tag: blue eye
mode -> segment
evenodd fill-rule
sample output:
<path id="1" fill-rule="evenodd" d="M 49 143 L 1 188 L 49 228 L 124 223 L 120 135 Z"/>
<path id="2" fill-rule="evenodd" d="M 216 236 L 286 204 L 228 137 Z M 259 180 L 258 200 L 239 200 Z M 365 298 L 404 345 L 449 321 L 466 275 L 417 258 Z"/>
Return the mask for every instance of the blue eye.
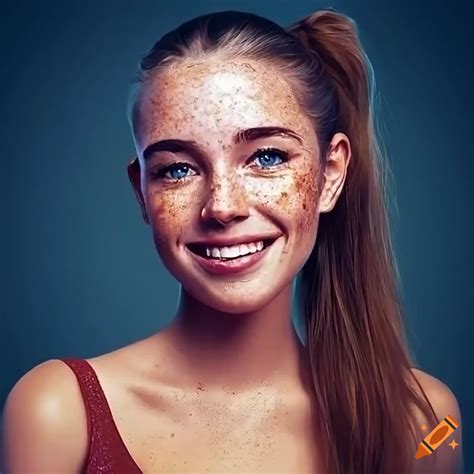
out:
<path id="1" fill-rule="evenodd" d="M 157 172 L 152 174 L 152 177 L 156 179 L 167 179 L 175 181 L 181 180 L 192 175 L 188 174 L 192 169 L 188 164 L 184 163 L 176 163 L 171 165 L 170 165 L 163 168 Z"/>
<path id="2" fill-rule="evenodd" d="M 156 171 L 152 171 L 150 174 L 152 180 L 166 180 L 174 182 L 181 181 L 187 178 L 198 174 L 189 163 L 183 162 L 178 162 L 163 167 Z M 254 153 L 249 160 L 254 163 L 256 167 L 264 170 L 276 168 L 288 161 L 289 156 L 288 152 L 281 151 L 275 148 L 263 148 Z"/>
<path id="3" fill-rule="evenodd" d="M 186 166 L 184 165 L 181 165 L 171 168 L 167 171 L 172 179 L 179 179 L 184 178 L 189 170 L 190 169 Z"/>
<path id="4" fill-rule="evenodd" d="M 254 156 L 254 160 L 258 166 L 265 169 L 275 167 L 279 165 L 288 160 L 288 154 L 279 150 L 273 148 L 259 149 Z"/>

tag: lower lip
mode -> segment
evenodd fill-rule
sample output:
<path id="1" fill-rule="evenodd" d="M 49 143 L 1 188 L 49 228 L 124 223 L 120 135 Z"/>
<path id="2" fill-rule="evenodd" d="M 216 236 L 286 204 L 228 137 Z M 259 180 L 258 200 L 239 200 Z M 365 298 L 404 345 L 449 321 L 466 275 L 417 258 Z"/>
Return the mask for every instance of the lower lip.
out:
<path id="1" fill-rule="evenodd" d="M 206 258 L 196 254 L 188 250 L 188 251 L 197 263 L 205 270 L 213 274 L 222 275 L 237 274 L 245 271 L 251 268 L 264 258 L 276 241 L 276 239 L 273 243 L 262 250 L 246 256 L 231 260 L 223 260 Z"/>

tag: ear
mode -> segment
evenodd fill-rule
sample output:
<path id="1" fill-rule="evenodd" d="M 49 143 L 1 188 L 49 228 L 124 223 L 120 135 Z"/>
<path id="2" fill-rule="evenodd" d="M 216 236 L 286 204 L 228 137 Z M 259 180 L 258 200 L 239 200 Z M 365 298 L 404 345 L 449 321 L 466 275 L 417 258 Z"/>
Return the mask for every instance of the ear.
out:
<path id="1" fill-rule="evenodd" d="M 332 139 L 328 148 L 328 152 L 326 158 L 326 164 L 324 172 L 324 182 L 319 202 L 319 213 L 325 213 L 330 212 L 334 207 L 342 191 L 346 177 L 347 171 L 351 156 L 351 148 L 349 139 L 344 133 L 336 133 Z"/>
<path id="2" fill-rule="evenodd" d="M 141 209 L 143 218 L 146 224 L 150 224 L 146 210 L 146 206 L 145 201 L 141 188 L 141 181 L 140 164 L 137 156 L 127 165 L 128 176 L 136 197 Z"/>

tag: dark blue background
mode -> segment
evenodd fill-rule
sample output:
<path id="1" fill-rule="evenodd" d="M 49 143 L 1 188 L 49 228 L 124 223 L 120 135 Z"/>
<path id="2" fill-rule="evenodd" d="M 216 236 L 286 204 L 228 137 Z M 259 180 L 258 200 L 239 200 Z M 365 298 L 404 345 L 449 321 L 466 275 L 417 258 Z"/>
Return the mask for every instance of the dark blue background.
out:
<path id="1" fill-rule="evenodd" d="M 2 254 L 4 275 L 0 349 L 1 361 L 0 407 L 16 380 L 33 366 L 46 359 L 67 356 L 92 357 L 143 337 L 165 326 L 174 313 L 179 288 L 159 263 L 148 227 L 144 225 L 126 176 L 126 165 L 135 150 L 125 117 L 127 88 L 141 55 L 164 33 L 192 17 L 212 11 L 231 9 L 255 12 L 286 25 L 320 8 L 332 6 L 356 19 L 363 42 L 374 67 L 380 93 L 379 112 L 384 142 L 393 173 L 392 204 L 399 210 L 392 215 L 393 234 L 401 274 L 404 305 L 411 346 L 419 366 L 451 387 L 461 405 L 466 472 L 473 472 L 474 418 L 471 308 L 467 297 L 472 296 L 472 214 L 469 210 L 472 202 L 472 77 L 468 74 L 472 61 L 472 2 L 336 1 L 329 3 L 306 1 L 206 1 L 201 2 L 52 1 L 3 3 L 0 13 L 2 121 L 0 137 L 3 191 Z"/>

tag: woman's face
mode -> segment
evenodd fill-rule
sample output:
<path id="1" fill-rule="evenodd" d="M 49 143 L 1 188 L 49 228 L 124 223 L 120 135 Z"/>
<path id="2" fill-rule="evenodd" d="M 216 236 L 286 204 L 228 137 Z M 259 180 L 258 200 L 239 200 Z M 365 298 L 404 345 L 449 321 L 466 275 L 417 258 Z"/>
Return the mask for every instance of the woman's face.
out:
<path id="1" fill-rule="evenodd" d="M 178 66 L 149 80 L 142 87 L 134 130 L 141 173 L 136 163 L 129 166 L 129 174 L 143 210 L 152 229 L 155 245 L 164 265 L 194 298 L 217 310 L 234 313 L 253 311 L 265 305 L 289 284 L 308 258 L 315 243 L 318 220 L 319 149 L 316 136 L 309 119 L 300 109 L 288 85 L 281 76 L 262 64 L 240 60 L 232 62 L 218 59 Z M 260 127 L 277 127 L 290 130 L 288 134 L 248 133 L 244 131 Z"/>

